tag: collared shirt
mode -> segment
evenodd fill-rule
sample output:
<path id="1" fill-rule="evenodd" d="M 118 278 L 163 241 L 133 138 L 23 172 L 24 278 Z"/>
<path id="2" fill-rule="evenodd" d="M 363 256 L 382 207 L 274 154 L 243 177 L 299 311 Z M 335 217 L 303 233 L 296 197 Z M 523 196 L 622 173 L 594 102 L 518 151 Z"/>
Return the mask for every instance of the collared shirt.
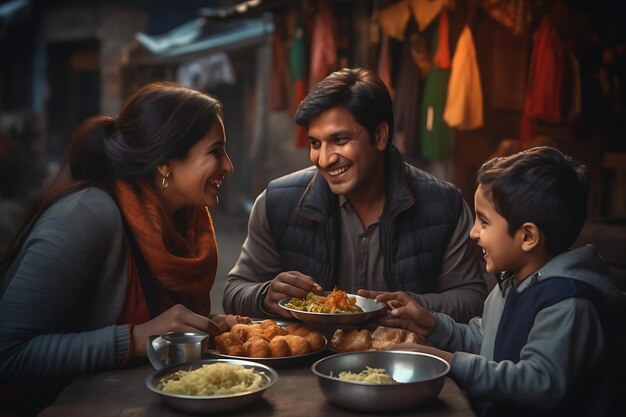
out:
<path id="1" fill-rule="evenodd" d="M 384 265 L 379 235 L 379 219 L 377 219 L 365 229 L 359 217 L 345 196 L 340 195 L 339 200 L 341 221 L 340 256 L 341 261 L 339 267 L 338 276 L 336 277 L 337 287 L 350 293 L 354 293 L 359 289 L 384 290 L 386 286 L 384 278 Z"/>

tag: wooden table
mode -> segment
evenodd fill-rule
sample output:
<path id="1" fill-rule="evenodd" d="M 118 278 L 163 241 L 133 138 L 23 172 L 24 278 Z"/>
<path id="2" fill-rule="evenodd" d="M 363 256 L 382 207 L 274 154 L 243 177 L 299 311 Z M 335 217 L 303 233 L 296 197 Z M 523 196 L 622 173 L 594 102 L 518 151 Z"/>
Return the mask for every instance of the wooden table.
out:
<path id="1" fill-rule="evenodd" d="M 41 412 L 39 417 L 106 417 L 116 416 L 123 417 L 155 417 L 184 416 L 185 414 L 170 408 L 166 405 L 161 403 L 159 397 L 145 386 L 145 379 L 156 371 L 148 364 L 143 363 L 132 368 L 91 374 L 80 376 L 63 391 L 55 403 Z M 371 416 L 384 417 L 384 414 L 367 414 L 354 412 L 340 408 L 326 401 L 318 385 L 316 377 L 310 370 L 311 363 L 306 362 L 295 366 L 275 367 L 279 374 L 279 379 L 275 385 L 267 390 L 261 400 L 246 408 L 234 411 L 231 415 L 261 417 L 328 417 Z M 432 417 L 438 416 L 455 417 L 476 417 L 465 394 L 451 379 L 446 378 L 443 388 L 437 399 L 410 412 L 391 414 L 395 416 L 409 416 Z"/>

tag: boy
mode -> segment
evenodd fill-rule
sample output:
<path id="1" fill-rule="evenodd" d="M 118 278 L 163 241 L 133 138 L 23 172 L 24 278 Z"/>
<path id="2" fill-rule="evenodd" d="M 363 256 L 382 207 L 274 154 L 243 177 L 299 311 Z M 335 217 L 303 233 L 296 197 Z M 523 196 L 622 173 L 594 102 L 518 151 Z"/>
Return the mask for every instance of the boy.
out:
<path id="1" fill-rule="evenodd" d="M 470 236 L 482 249 L 488 273 L 504 272 L 484 304 L 483 316 L 472 319 L 469 324 L 458 324 L 446 315 L 427 311 L 403 293 L 359 292 L 384 302 L 390 301 L 394 307 L 384 324 L 410 329 L 426 337 L 434 347 L 414 345 L 404 347 L 440 356 L 451 364 L 450 377 L 469 393 L 479 414 L 486 416 L 540 415 L 559 416 L 592 416 L 609 415 L 609 395 L 611 388 L 609 368 L 612 342 L 615 338 L 617 317 L 622 317 L 626 298 L 611 282 L 607 266 L 591 246 L 568 251 L 578 235 L 586 216 L 588 185 L 584 167 L 554 148 L 538 147 L 503 158 L 494 158 L 480 167 L 475 198 L 476 217 Z"/>

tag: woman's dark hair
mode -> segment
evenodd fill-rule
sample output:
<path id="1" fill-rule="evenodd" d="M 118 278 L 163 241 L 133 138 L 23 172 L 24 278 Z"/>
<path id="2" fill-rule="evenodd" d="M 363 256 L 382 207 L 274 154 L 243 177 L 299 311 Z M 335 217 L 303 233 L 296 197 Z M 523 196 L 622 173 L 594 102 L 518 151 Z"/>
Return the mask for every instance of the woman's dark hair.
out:
<path id="1" fill-rule="evenodd" d="M 374 130 L 382 121 L 386 122 L 389 128 L 389 135 L 387 143 L 387 149 L 392 142 L 394 126 L 394 122 L 392 102 L 389 92 L 383 81 L 371 70 L 360 68 L 344 68 L 329 75 L 317 84 L 299 105 L 295 115 L 295 122 L 300 126 L 308 127 L 309 122 L 323 112 L 334 107 L 343 106 L 351 113 L 355 120 L 369 132 L 371 143 L 374 143 Z"/>
<path id="2" fill-rule="evenodd" d="M 587 214 L 589 184 L 585 167 L 552 147 L 536 147 L 507 157 L 494 158 L 482 165 L 477 174 L 477 182 L 485 188 L 498 213 L 508 221 L 508 231 L 511 236 L 526 222 L 535 223 L 545 236 L 547 249 L 552 255 L 557 255 L 569 249 L 576 239 L 585 221 Z"/>
<path id="3" fill-rule="evenodd" d="M 171 159 L 182 159 L 193 145 L 206 135 L 213 123 L 222 117 L 222 105 L 218 100 L 205 93 L 173 83 L 155 82 L 143 87 L 131 95 L 124 103 L 116 119 L 105 116 L 96 116 L 86 119 L 73 134 L 57 179 L 37 196 L 9 245 L 0 263 L 0 271 L 7 269 L 15 258 L 34 223 L 45 210 L 62 197 L 89 186 L 98 186 L 107 190 L 116 179 L 135 180 L 151 178 L 157 166 Z"/>

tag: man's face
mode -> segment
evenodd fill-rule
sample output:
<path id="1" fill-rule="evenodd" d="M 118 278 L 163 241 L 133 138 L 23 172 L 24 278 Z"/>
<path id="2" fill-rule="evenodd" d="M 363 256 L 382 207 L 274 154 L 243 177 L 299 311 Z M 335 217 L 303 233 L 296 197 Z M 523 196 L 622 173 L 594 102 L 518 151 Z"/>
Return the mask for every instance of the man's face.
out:
<path id="1" fill-rule="evenodd" d="M 310 159 L 327 181 L 332 192 L 339 195 L 356 196 L 365 192 L 370 185 L 379 183 L 384 176 L 384 162 L 383 151 L 386 147 L 388 134 L 385 123 L 381 123 L 374 133 L 376 139 L 374 145 L 370 141 L 370 136 L 366 129 L 356 121 L 350 112 L 345 107 L 334 107 L 323 112 L 308 123 L 308 138 L 310 145 Z"/>

